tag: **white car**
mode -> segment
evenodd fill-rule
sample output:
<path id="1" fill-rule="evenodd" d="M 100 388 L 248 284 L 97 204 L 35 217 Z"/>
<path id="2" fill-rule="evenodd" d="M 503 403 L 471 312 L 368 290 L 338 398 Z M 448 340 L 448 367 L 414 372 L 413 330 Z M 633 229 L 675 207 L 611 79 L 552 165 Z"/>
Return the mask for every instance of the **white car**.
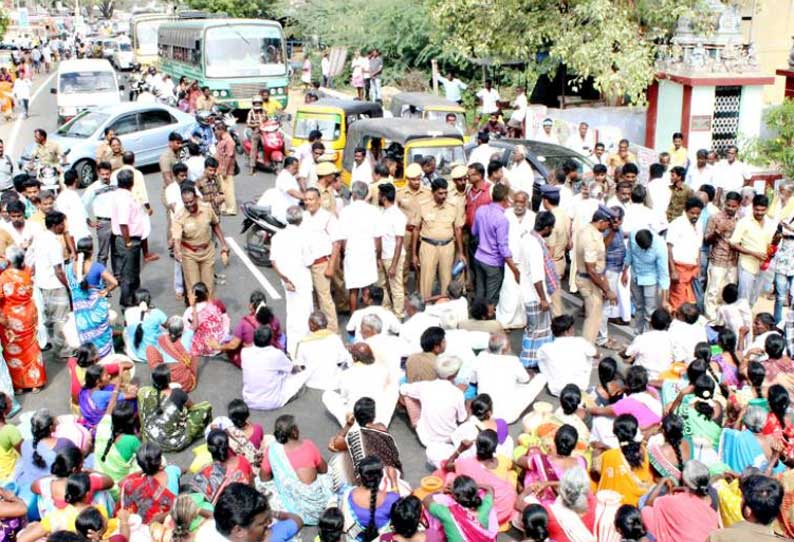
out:
<path id="1" fill-rule="evenodd" d="M 116 69 L 121 71 L 126 70 L 132 70 L 134 63 L 134 54 L 130 42 L 127 40 L 118 40 L 117 44 L 110 58 L 110 62 Z"/>

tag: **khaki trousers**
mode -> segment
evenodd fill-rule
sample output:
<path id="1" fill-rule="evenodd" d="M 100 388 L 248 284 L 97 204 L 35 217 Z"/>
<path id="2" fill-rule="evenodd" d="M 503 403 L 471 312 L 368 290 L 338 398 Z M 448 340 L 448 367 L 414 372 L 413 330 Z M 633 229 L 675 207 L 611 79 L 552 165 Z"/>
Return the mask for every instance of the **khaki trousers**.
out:
<path id="1" fill-rule="evenodd" d="M 388 276 L 388 269 L 392 266 L 393 259 L 384 260 L 378 270 L 378 286 L 384 289 L 384 296 L 383 307 L 391 310 L 397 318 L 402 319 L 404 315 L 404 286 L 405 284 L 402 271 L 406 254 L 404 251 L 400 256 L 396 266 L 396 275 L 392 278 Z"/>
<path id="2" fill-rule="evenodd" d="M 320 310 L 326 316 L 328 323 L 328 329 L 336 333 L 338 328 L 338 324 L 336 310 L 331 293 L 331 279 L 325 276 L 325 272 L 329 264 L 329 260 L 310 266 L 313 286 L 317 297 L 317 303 Z"/>
<path id="3" fill-rule="evenodd" d="M 721 302 L 722 291 L 725 285 L 737 282 L 737 271 L 736 267 L 727 267 L 716 265 L 713 263 L 709 262 L 707 274 L 707 286 L 704 304 L 704 310 L 706 317 L 710 320 L 715 320 L 717 313 L 717 309 Z"/>
<path id="4" fill-rule="evenodd" d="M 221 209 L 223 213 L 231 215 L 237 215 L 237 210 L 235 188 L 235 180 L 233 175 L 226 176 L 221 176 L 221 183 L 224 199 Z"/>
<path id="5" fill-rule="evenodd" d="M 559 260 L 554 260 L 554 264 L 559 278 L 560 278 L 560 287 L 551 295 L 551 305 L 552 315 L 554 318 L 563 314 L 562 289 L 562 278 L 564 275 L 566 267 L 566 261 L 564 257 Z"/>
<path id="6" fill-rule="evenodd" d="M 419 254 L 420 266 L 420 293 L 425 300 L 433 295 L 433 287 L 437 274 L 439 278 L 440 288 L 440 292 L 444 295 L 451 281 L 451 274 L 455 253 L 455 245 L 453 240 L 442 246 L 436 246 L 420 240 Z"/>
<path id="7" fill-rule="evenodd" d="M 575 279 L 576 285 L 584 301 L 585 311 L 585 319 L 582 334 L 585 339 L 594 344 L 597 337 L 601 322 L 603 309 L 603 293 L 590 279 L 577 276 Z"/>
<path id="8" fill-rule="evenodd" d="M 412 246 L 414 232 L 406 229 L 404 237 L 404 243 L 405 251 L 404 262 L 402 267 L 403 271 L 403 284 L 406 285 L 408 284 L 408 278 L 411 271 L 412 253 Z"/>
<path id="9" fill-rule="evenodd" d="M 183 246 L 181 247 L 182 261 L 182 267 L 186 294 L 190 294 L 194 285 L 199 282 L 203 282 L 208 288 L 210 293 L 211 298 L 214 293 L 214 280 L 215 250 L 214 245 L 210 244 L 208 248 L 202 251 L 196 252 L 191 251 Z"/>

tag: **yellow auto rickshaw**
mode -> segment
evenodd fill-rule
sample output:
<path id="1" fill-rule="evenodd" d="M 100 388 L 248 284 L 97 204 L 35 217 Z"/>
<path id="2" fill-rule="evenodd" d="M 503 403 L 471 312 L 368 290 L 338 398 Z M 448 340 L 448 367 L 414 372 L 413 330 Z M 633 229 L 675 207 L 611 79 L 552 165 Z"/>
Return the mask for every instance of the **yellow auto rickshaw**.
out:
<path id="1" fill-rule="evenodd" d="M 325 153 L 323 160 L 332 161 L 341 169 L 343 151 L 346 145 L 347 134 L 350 127 L 362 119 L 371 119 L 383 117 L 383 110 L 381 105 L 374 102 L 323 98 L 310 104 L 299 106 L 294 116 L 293 125 L 292 150 L 307 142 L 310 131 L 317 130 L 323 133 L 322 140 L 325 146 Z"/>
<path id="2" fill-rule="evenodd" d="M 424 92 L 401 92 L 392 97 L 389 110 L 394 118 L 419 118 L 429 120 L 437 120 L 441 122 L 447 122 L 447 116 L 455 115 L 455 125 L 465 133 L 466 128 L 465 109 L 460 105 L 445 98 Z"/>
<path id="3" fill-rule="evenodd" d="M 419 162 L 423 157 L 432 156 L 436 158 L 436 171 L 443 176 L 449 176 L 453 164 L 466 164 L 463 133 L 457 128 L 443 122 L 420 119 L 396 118 L 384 118 L 382 119 L 360 120 L 349 128 L 343 156 L 341 172 L 343 182 L 349 185 L 351 180 L 355 148 L 366 148 L 370 153 L 378 155 L 371 157 L 375 161 L 385 160 L 394 164 L 392 174 L 396 186 L 401 186 L 405 183 L 404 176 L 405 169 L 409 164 Z"/>

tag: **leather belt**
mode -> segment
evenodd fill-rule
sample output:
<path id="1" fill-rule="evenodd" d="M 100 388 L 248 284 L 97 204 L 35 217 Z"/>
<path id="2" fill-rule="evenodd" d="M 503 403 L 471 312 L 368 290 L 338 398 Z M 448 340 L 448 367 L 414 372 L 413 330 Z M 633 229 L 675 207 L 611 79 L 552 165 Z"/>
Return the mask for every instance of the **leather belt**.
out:
<path id="1" fill-rule="evenodd" d="M 106 222 L 110 222 L 111 220 L 111 218 L 97 217 L 96 218 L 97 221 Z"/>
<path id="2" fill-rule="evenodd" d="M 577 272 L 577 276 L 581 278 L 590 279 L 591 279 L 591 277 L 589 273 L 583 272 Z M 604 273 L 596 273 L 600 276 L 604 276 Z"/>
<path id="3" fill-rule="evenodd" d="M 411 232 L 413 232 L 416 228 L 416 226 L 414 225 L 406 225 L 406 231 Z"/>
<path id="4" fill-rule="evenodd" d="M 445 240 L 437 240 L 424 237 L 421 237 L 421 241 L 425 242 L 434 246 L 444 246 L 448 244 L 453 240 L 452 238 Z"/>
<path id="5" fill-rule="evenodd" d="M 184 247 L 193 252 L 196 252 L 204 250 L 209 247 L 209 243 L 207 243 L 199 245 L 195 245 L 182 241 L 181 244 Z"/>
<path id="6" fill-rule="evenodd" d="M 312 265 L 318 265 L 329 261 L 331 257 L 327 256 L 322 256 L 324 257 L 317 258 L 317 259 L 313 261 Z"/>

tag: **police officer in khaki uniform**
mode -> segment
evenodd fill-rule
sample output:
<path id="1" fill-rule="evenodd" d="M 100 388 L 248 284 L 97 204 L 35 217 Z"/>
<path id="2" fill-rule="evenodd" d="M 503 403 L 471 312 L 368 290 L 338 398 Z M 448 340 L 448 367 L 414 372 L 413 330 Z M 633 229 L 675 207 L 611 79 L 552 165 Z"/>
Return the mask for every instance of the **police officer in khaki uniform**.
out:
<path id="1" fill-rule="evenodd" d="M 334 163 L 330 162 L 321 162 L 316 165 L 315 170 L 317 177 L 317 182 L 316 187 L 320 194 L 320 199 L 321 207 L 335 216 L 338 216 L 336 204 L 336 194 L 333 185 L 339 172 Z"/>
<path id="2" fill-rule="evenodd" d="M 423 172 L 419 164 L 413 163 L 405 169 L 405 176 L 406 182 L 404 186 L 399 188 L 396 195 L 398 207 L 406 214 L 407 224 L 404 244 L 407 249 L 404 266 L 404 283 L 407 284 L 407 276 L 412 264 L 412 253 L 414 231 L 419 220 L 419 214 L 422 203 L 433 200 L 430 189 L 422 184 Z"/>
<path id="3" fill-rule="evenodd" d="M 225 265 L 228 261 L 229 251 L 220 224 L 218 217 L 209 204 L 199 201 L 193 186 L 183 186 L 181 192 L 184 208 L 175 216 L 172 224 L 174 245 L 174 256 L 177 261 L 181 261 L 186 291 L 190 296 L 193 286 L 198 282 L 202 282 L 208 287 L 211 297 L 214 291 L 214 283 L 215 247 L 212 239 L 213 233 L 221 247 L 221 254 Z"/>
<path id="4" fill-rule="evenodd" d="M 60 166 L 63 158 L 62 152 L 58 144 L 52 141 L 48 140 L 47 132 L 42 129 L 34 129 L 34 139 L 37 144 L 32 154 L 32 159 L 37 159 L 43 164 L 54 166 Z"/>
<path id="5" fill-rule="evenodd" d="M 464 165 L 458 165 L 452 168 L 451 173 L 452 186 L 449 187 L 448 196 L 448 201 L 454 203 L 458 206 L 461 217 L 465 221 L 466 190 L 468 179 L 468 168 Z"/>
<path id="6" fill-rule="evenodd" d="M 606 251 L 603 233 L 610 225 L 613 216 L 610 210 L 603 205 L 599 205 L 590 224 L 585 225 L 579 232 L 576 241 L 576 247 L 575 256 L 578 268 L 576 279 L 576 285 L 583 298 L 585 307 L 585 318 L 582 335 L 591 343 L 595 342 L 601 324 L 603 303 L 605 299 L 612 303 L 616 301 L 616 294 L 610 290 L 608 281 L 605 276 L 606 256 Z"/>
<path id="7" fill-rule="evenodd" d="M 550 255 L 554 263 L 557 273 L 561 280 L 566 270 L 566 255 L 571 245 L 571 221 L 567 214 L 559 207 L 560 195 L 560 186 L 547 184 L 541 186 L 541 196 L 543 209 L 552 213 L 555 218 L 555 223 L 551 234 L 546 240 Z M 551 295 L 551 304 L 553 317 L 560 316 L 563 312 L 561 289 L 560 287 Z"/>
<path id="8" fill-rule="evenodd" d="M 441 293 L 446 292 L 451 278 L 456 249 L 459 258 L 465 261 L 462 240 L 462 227 L 464 222 L 456 204 L 447 201 L 448 185 L 444 178 L 436 178 L 431 185 L 432 200 L 422 203 L 412 241 L 413 265 L 420 275 L 419 281 L 421 294 L 426 300 L 432 296 L 434 282 L 438 274 Z"/>

